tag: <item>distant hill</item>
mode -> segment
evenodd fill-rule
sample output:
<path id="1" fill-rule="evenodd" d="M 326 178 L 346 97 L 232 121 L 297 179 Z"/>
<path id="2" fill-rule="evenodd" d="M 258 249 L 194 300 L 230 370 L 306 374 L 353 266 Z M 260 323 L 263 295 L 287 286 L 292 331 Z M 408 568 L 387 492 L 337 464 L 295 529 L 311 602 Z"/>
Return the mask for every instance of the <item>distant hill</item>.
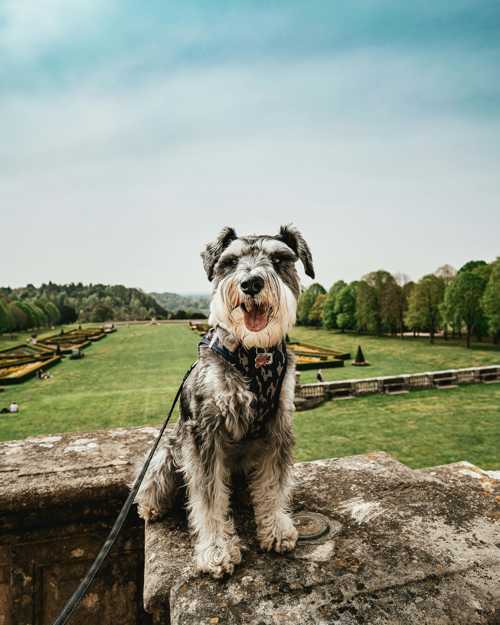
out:
<path id="1" fill-rule="evenodd" d="M 139 289 L 116 285 L 72 283 L 61 285 L 50 282 L 37 287 L 31 284 L 20 288 L 0 287 L 0 332 L 27 329 L 77 321 L 101 322 L 111 320 L 145 320 L 153 318 L 168 319 L 173 315 L 158 303 L 156 299 Z"/>
<path id="2" fill-rule="evenodd" d="M 156 301 L 162 307 L 173 313 L 177 313 L 181 311 L 197 313 L 201 313 L 206 316 L 208 315 L 209 307 L 209 296 L 202 294 L 184 295 L 168 292 L 160 293 L 156 292 L 149 293 Z"/>

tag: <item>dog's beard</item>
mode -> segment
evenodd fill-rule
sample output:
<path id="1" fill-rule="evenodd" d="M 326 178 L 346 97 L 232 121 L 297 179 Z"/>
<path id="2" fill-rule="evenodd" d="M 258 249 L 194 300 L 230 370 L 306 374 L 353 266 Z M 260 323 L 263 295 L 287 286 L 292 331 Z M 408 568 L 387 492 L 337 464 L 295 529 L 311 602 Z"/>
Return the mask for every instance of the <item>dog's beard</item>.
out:
<path id="1" fill-rule="evenodd" d="M 211 300 L 209 323 L 214 326 L 220 325 L 236 336 L 241 343 L 247 348 L 256 347 L 268 348 L 280 343 L 293 326 L 295 322 L 297 304 L 294 295 L 288 286 L 274 272 L 261 275 L 266 285 L 256 297 L 247 296 L 240 291 L 239 284 L 243 277 L 236 273 L 224 278 L 219 284 Z"/>

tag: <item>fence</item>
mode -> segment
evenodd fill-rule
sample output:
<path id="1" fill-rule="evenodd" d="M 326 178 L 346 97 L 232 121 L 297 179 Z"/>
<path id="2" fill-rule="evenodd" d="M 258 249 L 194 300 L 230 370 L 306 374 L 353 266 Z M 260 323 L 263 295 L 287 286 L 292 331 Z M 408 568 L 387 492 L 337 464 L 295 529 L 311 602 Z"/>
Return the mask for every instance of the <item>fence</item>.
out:
<path id="1" fill-rule="evenodd" d="M 434 388 L 450 388 L 463 384 L 500 382 L 500 365 L 490 365 L 492 366 L 475 367 L 409 374 L 404 374 L 396 376 L 388 376 L 306 384 L 297 383 L 296 390 L 296 397 L 303 399 L 317 398 L 328 399 L 339 399 L 366 395 L 378 393 L 393 394 L 405 393 L 414 390 Z"/>

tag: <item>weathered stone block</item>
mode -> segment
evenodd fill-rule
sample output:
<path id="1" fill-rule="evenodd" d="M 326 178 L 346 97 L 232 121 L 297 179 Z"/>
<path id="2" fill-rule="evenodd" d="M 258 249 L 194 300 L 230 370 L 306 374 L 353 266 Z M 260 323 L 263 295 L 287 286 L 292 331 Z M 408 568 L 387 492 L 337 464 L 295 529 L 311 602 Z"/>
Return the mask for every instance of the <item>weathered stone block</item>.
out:
<path id="1" fill-rule="evenodd" d="M 103 542 L 127 494 L 133 467 L 151 445 L 157 432 L 155 428 L 138 428 L 127 430 L 121 429 L 85 434 L 40 437 L 0 444 L 0 625 L 50 625 L 85 574 Z M 143 564 L 143 524 L 133 510 L 103 569 L 71 621 L 72 625 L 133 625 L 150 623 L 150 617 L 142 610 Z"/>
<path id="2" fill-rule="evenodd" d="M 298 464 L 296 468 L 297 487 L 295 492 L 294 509 L 318 512 L 329 518 L 330 532 L 314 541 L 300 543 L 294 553 L 283 556 L 258 552 L 250 510 L 237 508 L 237 526 L 247 547 L 242 564 L 231 578 L 219 581 L 193 575 L 190 542 L 182 517 L 146 525 L 144 608 L 155 616 L 155 622 L 176 625 L 224 624 L 267 625 L 282 623 L 289 625 L 345 625 L 368 624 L 476 625 L 500 623 L 500 484 L 483 471 L 478 479 L 470 476 L 470 465 L 432 471 L 413 471 L 383 453 Z"/>

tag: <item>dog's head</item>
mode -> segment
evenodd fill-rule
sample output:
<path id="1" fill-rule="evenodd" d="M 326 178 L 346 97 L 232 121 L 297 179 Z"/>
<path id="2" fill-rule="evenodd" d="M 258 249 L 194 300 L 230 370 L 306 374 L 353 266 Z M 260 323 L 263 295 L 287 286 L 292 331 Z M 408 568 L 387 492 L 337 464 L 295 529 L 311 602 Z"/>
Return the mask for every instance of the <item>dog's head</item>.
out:
<path id="1" fill-rule="evenodd" d="M 315 278 L 310 250 L 302 235 L 294 226 L 282 226 L 278 234 L 274 236 L 255 236 L 238 237 L 230 226 L 223 229 L 216 240 L 208 244 L 202 254 L 203 263 L 209 280 L 213 282 L 214 291 L 211 304 L 209 321 L 211 325 L 220 325 L 235 335 L 247 347 L 270 347 L 279 343 L 295 323 L 297 302 L 300 292 L 300 283 L 295 263 L 300 259 L 308 276 Z"/>

